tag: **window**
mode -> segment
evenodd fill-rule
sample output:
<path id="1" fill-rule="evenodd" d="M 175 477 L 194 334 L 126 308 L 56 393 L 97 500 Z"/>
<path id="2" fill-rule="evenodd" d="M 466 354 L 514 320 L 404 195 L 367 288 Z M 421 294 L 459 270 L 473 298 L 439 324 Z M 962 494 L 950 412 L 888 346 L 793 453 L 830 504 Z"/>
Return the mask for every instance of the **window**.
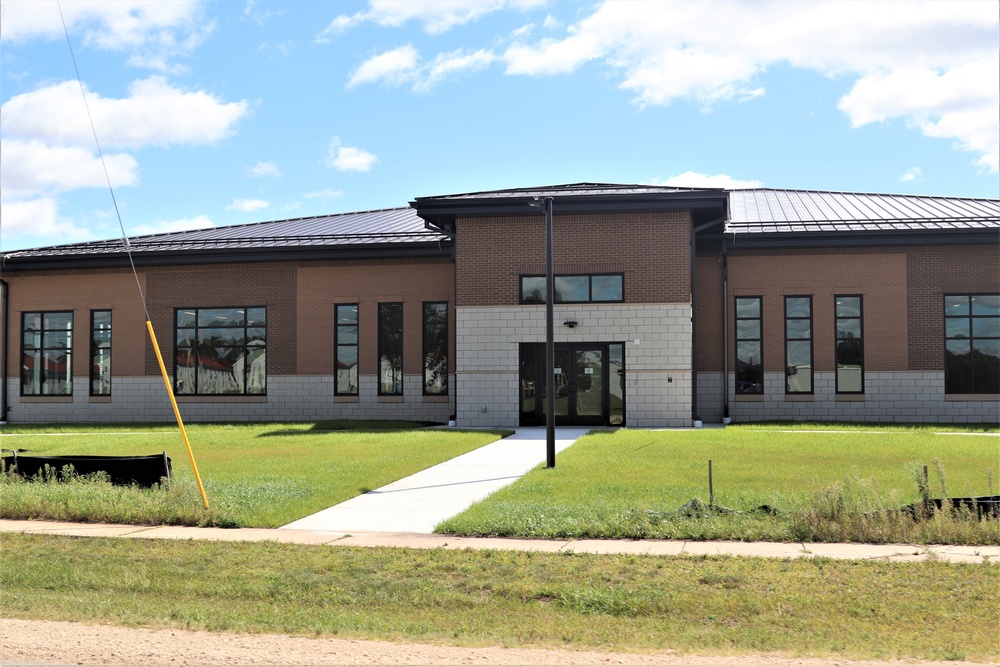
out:
<path id="1" fill-rule="evenodd" d="M 378 304 L 378 317 L 379 395 L 403 395 L 403 304 L 398 302 Z"/>
<path id="2" fill-rule="evenodd" d="M 423 307 L 423 394 L 428 395 L 448 395 L 448 304 L 444 302 L 424 302 Z"/>
<path id="3" fill-rule="evenodd" d="M 555 303 L 607 302 L 623 302 L 623 274 L 613 274 L 611 275 L 555 275 Z M 546 300 L 546 280 L 544 276 L 521 276 L 521 304 L 543 304 Z"/>
<path id="4" fill-rule="evenodd" d="M 91 321 L 90 354 L 91 361 L 90 374 L 90 396 L 106 396 L 111 394 L 111 310 L 91 310 Z"/>
<path id="5" fill-rule="evenodd" d="M 785 356 L 786 378 L 786 394 L 813 394 L 813 381 L 812 366 L 813 362 L 812 345 L 812 296 L 785 296 Z"/>
<path id="6" fill-rule="evenodd" d="M 988 295 L 948 295 L 944 296 L 945 322 L 945 394 L 1000 394 L 1000 294 Z"/>
<path id="7" fill-rule="evenodd" d="M 22 365 L 21 395 L 26 396 L 72 396 L 72 351 L 73 311 L 64 312 L 25 312 L 22 316 Z"/>
<path id="8" fill-rule="evenodd" d="M 836 393 L 845 394 L 864 394 L 863 331 L 862 296 L 857 295 L 835 296 L 835 333 Z"/>
<path id="9" fill-rule="evenodd" d="M 335 333 L 335 348 L 336 354 L 335 365 L 335 395 L 358 395 L 358 304 L 336 304 L 335 309 L 336 322 Z"/>
<path id="10" fill-rule="evenodd" d="M 266 393 L 266 307 L 234 307 L 230 308 L 185 308 L 176 310 L 175 393 L 179 395 L 262 395 Z"/>
<path id="11" fill-rule="evenodd" d="M 762 333 L 762 297 L 736 297 L 735 302 L 736 375 L 735 380 L 735 393 L 740 394 L 763 394 Z"/>

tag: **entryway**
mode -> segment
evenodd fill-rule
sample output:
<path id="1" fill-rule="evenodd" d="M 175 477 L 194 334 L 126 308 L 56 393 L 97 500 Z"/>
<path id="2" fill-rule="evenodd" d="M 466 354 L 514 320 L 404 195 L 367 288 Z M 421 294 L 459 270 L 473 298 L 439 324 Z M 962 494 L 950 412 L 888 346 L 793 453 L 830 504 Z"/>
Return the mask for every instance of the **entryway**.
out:
<path id="1" fill-rule="evenodd" d="M 623 343 L 560 343 L 555 346 L 555 413 L 557 426 L 623 426 L 625 422 L 624 405 L 625 370 Z M 544 343 L 521 343 L 520 348 L 520 426 L 537 426 L 545 424 L 545 403 L 546 371 Z"/>

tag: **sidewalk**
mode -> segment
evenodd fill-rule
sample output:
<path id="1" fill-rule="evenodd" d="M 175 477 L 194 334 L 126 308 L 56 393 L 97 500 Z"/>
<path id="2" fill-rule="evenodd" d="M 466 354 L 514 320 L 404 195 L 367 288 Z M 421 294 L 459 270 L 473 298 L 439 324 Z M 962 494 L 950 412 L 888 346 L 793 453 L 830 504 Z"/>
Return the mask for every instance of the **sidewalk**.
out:
<path id="1" fill-rule="evenodd" d="M 644 540 L 556 540 L 500 538 L 476 538 L 396 532 L 385 533 L 282 529 L 235 529 L 170 526 L 137 526 L 29 521 L 0 520 L 0 532 L 88 537 L 116 537 L 123 538 L 259 542 L 264 541 L 337 547 L 386 547 L 430 549 L 515 550 L 542 552 L 564 552 L 602 554 L 629 554 L 659 556 L 734 556 L 796 559 L 801 558 L 821 558 L 899 562 L 915 562 L 933 560 L 955 563 L 1000 563 L 1000 546 L 976 547 L 945 545 L 920 546 L 900 544 L 882 545 L 826 543 L 794 543 Z"/>

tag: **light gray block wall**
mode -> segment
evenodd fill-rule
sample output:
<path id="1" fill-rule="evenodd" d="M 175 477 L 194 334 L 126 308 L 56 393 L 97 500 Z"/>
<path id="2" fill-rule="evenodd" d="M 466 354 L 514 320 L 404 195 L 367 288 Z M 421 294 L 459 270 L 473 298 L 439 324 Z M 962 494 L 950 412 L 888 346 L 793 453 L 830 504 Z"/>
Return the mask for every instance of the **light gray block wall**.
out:
<path id="1" fill-rule="evenodd" d="M 444 400 L 422 396 L 422 376 L 404 376 L 404 393 L 402 402 L 390 402 L 378 399 L 376 376 L 360 376 L 358 402 L 334 402 L 334 378 L 330 376 L 269 376 L 266 400 L 262 403 L 230 396 L 216 400 L 203 397 L 191 401 L 182 398 L 178 403 L 184 422 L 225 421 L 309 421 L 327 419 L 406 420 L 445 423 L 454 412 L 454 394 Z M 162 379 L 158 377 L 115 377 L 111 402 L 93 402 L 89 396 L 87 378 L 74 378 L 73 402 L 21 402 L 18 380 L 8 382 L 9 423 L 54 422 L 153 422 L 174 421 L 174 415 Z M 454 387 L 455 380 L 452 374 L 450 387 Z"/>
<path id="2" fill-rule="evenodd" d="M 1000 421 L 1000 401 L 967 401 L 945 400 L 943 372 L 870 372 L 865 374 L 865 400 L 844 400 L 835 394 L 835 377 L 833 372 L 816 372 L 812 400 L 788 399 L 785 395 L 784 375 L 780 373 L 765 373 L 765 393 L 762 400 L 742 400 L 733 395 L 734 375 L 730 374 L 730 413 L 733 423 L 768 420 L 811 420 L 834 421 L 971 423 L 995 423 Z M 699 398 L 703 420 L 707 423 L 722 421 L 721 373 L 699 373 Z"/>
<path id="3" fill-rule="evenodd" d="M 691 356 L 691 307 L 684 304 L 651 305 L 639 304 L 575 305 L 555 306 L 555 342 L 624 342 L 626 369 L 626 423 L 633 427 L 690 426 Z M 504 306 L 500 307 L 456 307 L 456 385 L 458 426 L 466 427 L 516 427 L 519 420 L 519 344 L 545 342 L 545 306 Z M 573 330 L 562 325 L 566 320 L 575 320 L 578 324 Z"/>

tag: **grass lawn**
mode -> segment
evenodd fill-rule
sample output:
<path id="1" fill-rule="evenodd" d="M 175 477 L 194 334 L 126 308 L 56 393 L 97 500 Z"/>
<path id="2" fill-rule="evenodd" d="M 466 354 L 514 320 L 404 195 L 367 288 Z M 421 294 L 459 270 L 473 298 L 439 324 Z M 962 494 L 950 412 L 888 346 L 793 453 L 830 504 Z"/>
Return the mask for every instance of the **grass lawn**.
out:
<path id="1" fill-rule="evenodd" d="M 123 455 L 167 452 L 172 459 L 174 479 L 169 490 L 137 490 L 102 484 L 55 484 L 16 483 L 11 475 L 0 479 L 4 517 L 132 523 L 171 523 L 277 527 L 497 440 L 505 432 L 475 432 L 424 428 L 418 424 L 403 422 L 319 422 L 315 423 L 195 424 L 186 426 L 212 511 L 204 512 L 187 454 L 175 425 L 123 425 L 113 426 L 52 425 L 0 427 L 0 444 L 7 449 L 29 449 L 36 455 L 79 454 Z"/>
<path id="2" fill-rule="evenodd" d="M 802 656 L 997 661 L 1000 569 L 996 564 L 899 563 L 735 558 L 675 558 L 643 556 L 348 548 L 274 544 L 61 537 L 1 534 L 0 549 L 11 555 L 0 569 L 0 617 L 109 623 L 118 625 L 339 636 L 483 646 L 536 646 L 632 651 L 671 650 L 713 654 L 776 652 Z"/>
<path id="3" fill-rule="evenodd" d="M 678 431 L 621 430 L 593 432 L 559 455 L 556 469 L 540 468 L 438 527 L 441 532 L 478 535 L 569 537 L 721 539 L 799 541 L 942 542 L 973 544 L 1000 544 L 1000 522 L 941 516 L 919 523 L 883 511 L 921 500 L 917 482 L 927 465 L 931 498 L 999 494 L 1000 442 L 996 429 L 969 429 L 959 435 L 946 435 L 931 427 L 849 427 L 778 425 Z M 708 460 L 713 460 L 714 502 L 739 513 L 688 517 L 677 510 L 696 497 L 708 505 Z M 777 516 L 752 511 L 764 504 L 777 510 Z"/>

